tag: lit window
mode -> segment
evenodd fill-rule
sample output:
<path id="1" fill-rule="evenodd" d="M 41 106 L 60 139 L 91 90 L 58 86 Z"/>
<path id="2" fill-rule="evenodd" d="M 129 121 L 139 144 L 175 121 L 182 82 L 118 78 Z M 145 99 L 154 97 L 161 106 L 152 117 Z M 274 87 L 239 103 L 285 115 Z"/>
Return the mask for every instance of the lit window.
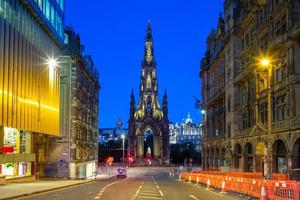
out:
<path id="1" fill-rule="evenodd" d="M 45 0 L 45 15 L 48 20 L 50 20 L 50 5 L 49 0 Z"/>

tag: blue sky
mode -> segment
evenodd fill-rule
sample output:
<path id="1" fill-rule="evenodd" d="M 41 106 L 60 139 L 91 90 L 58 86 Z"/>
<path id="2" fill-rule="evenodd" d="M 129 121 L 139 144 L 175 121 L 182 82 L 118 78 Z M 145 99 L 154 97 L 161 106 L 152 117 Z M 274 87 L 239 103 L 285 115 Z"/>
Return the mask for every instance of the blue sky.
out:
<path id="1" fill-rule="evenodd" d="M 195 109 L 193 95 L 200 99 L 200 79 L 198 75 L 200 68 L 200 61 L 204 54 L 206 38 L 212 28 L 216 27 L 219 14 L 222 10 L 222 1 L 200 0 L 92 0 L 85 1 L 81 0 L 66 0 L 66 25 L 72 26 L 76 32 L 80 34 L 81 40 L 85 47 L 85 53 L 92 56 L 100 74 L 100 81 L 102 88 L 100 92 L 100 104 L 99 127 L 114 127 L 118 118 L 122 119 L 125 125 L 128 120 L 131 88 L 133 88 L 137 99 L 138 93 L 141 65 L 144 47 L 144 41 L 148 20 L 151 19 L 154 41 L 154 51 L 157 61 L 160 102 L 164 91 L 167 88 L 169 104 L 169 119 L 174 122 L 181 122 L 189 111 L 193 119 L 200 123 L 200 111 Z"/>

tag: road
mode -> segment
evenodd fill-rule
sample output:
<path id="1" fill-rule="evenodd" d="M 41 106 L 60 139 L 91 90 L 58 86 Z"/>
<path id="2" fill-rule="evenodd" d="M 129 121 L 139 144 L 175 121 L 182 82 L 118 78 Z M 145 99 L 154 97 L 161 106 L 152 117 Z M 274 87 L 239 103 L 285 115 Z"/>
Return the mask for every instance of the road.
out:
<path id="1" fill-rule="evenodd" d="M 21 199 L 36 200 L 90 200 L 94 200 L 98 199 L 103 200 L 174 200 L 232 200 L 237 198 L 230 196 L 221 194 L 211 191 L 206 190 L 198 186 L 178 180 L 173 177 L 169 177 L 170 168 L 150 168 L 148 172 L 148 168 L 132 168 L 128 170 L 128 178 L 122 179 L 113 178 L 105 181 L 97 181 L 78 186 L 73 187 L 40 194 L 27 197 Z"/>

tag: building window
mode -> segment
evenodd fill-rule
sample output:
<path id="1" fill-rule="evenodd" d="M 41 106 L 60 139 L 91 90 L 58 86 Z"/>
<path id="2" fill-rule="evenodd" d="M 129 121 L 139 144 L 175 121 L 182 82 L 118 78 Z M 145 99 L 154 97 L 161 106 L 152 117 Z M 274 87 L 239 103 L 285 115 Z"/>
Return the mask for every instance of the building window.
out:
<path id="1" fill-rule="evenodd" d="M 268 120 L 268 106 L 267 102 L 264 102 L 260 104 L 259 107 L 260 117 L 260 121 L 261 123 L 266 125 Z"/>
<path id="2" fill-rule="evenodd" d="M 286 15 L 283 15 L 281 18 L 276 21 L 274 26 L 275 30 L 275 36 L 278 36 L 282 34 L 286 33 L 287 26 L 286 23 L 287 19 L 286 21 Z"/>
<path id="3" fill-rule="evenodd" d="M 287 115 L 287 102 L 286 104 L 287 100 L 286 97 L 287 97 L 286 95 L 282 95 L 282 96 L 277 97 L 276 102 L 276 120 L 279 121 L 286 119 Z"/>
<path id="4" fill-rule="evenodd" d="M 275 81 L 278 82 L 283 81 L 287 76 L 287 70 L 286 63 L 279 63 L 278 66 L 279 64 L 279 69 L 278 67 L 275 71 Z"/>
<path id="5" fill-rule="evenodd" d="M 242 129 L 250 128 L 249 127 L 249 121 L 248 112 L 243 112 L 242 115 Z"/>

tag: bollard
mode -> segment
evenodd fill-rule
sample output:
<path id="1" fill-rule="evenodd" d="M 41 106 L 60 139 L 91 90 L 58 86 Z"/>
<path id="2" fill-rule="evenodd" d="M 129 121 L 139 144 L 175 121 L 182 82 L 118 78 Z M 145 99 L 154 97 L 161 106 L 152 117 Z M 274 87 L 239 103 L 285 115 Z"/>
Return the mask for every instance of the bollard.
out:
<path id="1" fill-rule="evenodd" d="M 191 182 L 191 176 L 189 176 L 188 181 L 189 182 Z"/>

